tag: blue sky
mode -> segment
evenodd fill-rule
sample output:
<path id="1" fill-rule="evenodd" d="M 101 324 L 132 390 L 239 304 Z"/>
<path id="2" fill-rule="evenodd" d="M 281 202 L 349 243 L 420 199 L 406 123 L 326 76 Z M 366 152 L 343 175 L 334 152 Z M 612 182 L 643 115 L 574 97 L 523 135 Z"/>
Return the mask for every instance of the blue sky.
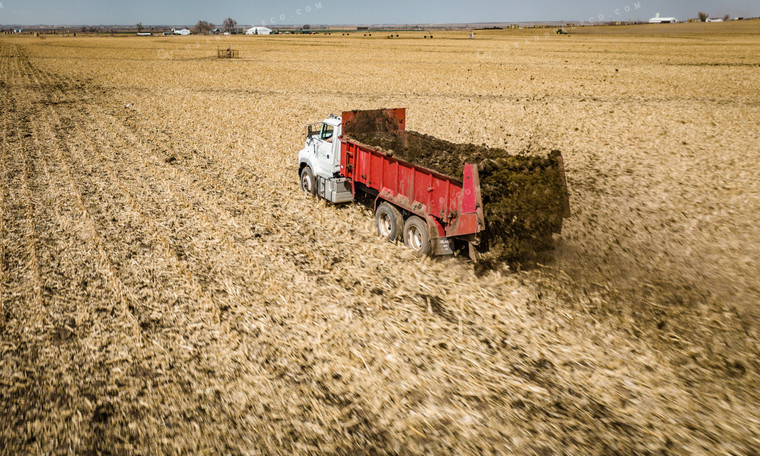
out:
<path id="1" fill-rule="evenodd" d="M 664 16 L 674 16 L 683 20 L 696 16 L 697 11 L 703 10 L 714 16 L 760 16 L 760 0 L 588 0 L 584 2 L 571 2 L 556 0 L 377 0 L 373 1 L 357 0 L 223 0 L 219 1 L 181 0 L 0 0 L 0 24 L 41 24 L 74 25 L 120 24 L 131 25 L 141 21 L 144 25 L 154 24 L 191 25 L 202 19 L 219 24 L 227 17 L 232 17 L 240 23 L 272 26 L 287 24 L 348 24 L 484 22 L 541 21 L 639 20 L 648 18 L 659 12 Z"/>

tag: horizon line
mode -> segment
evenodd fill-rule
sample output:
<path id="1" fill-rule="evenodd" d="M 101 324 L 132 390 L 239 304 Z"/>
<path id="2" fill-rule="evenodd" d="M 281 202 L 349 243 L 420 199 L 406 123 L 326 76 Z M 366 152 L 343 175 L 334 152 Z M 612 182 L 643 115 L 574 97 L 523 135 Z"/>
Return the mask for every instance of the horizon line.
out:
<path id="1" fill-rule="evenodd" d="M 473 22 L 418 22 L 396 23 L 361 23 L 307 24 L 271 24 L 267 25 L 247 24 L 237 24 L 238 28 L 249 27 L 264 26 L 270 28 L 293 27 L 301 27 L 305 25 L 312 27 L 339 27 L 362 26 L 382 26 L 387 27 L 391 26 L 402 27 L 433 26 L 465 26 L 469 25 L 480 26 L 487 25 L 491 26 L 508 25 L 533 24 L 556 24 L 560 23 L 573 24 L 606 24 L 618 22 L 624 23 L 645 21 L 649 19 L 636 18 L 623 21 L 599 21 L 577 20 L 538 20 L 516 21 L 495 21 Z M 81 27 L 85 26 L 96 27 L 117 27 L 136 28 L 136 24 L 48 24 L 40 23 L 32 24 L 9 23 L 5 24 L 0 24 L 0 27 L 16 26 L 37 27 Z M 140 24 L 144 27 L 167 27 L 184 26 L 191 27 L 196 24 L 178 23 L 165 23 L 161 24 Z M 215 25 L 224 25 L 220 23 Z"/>

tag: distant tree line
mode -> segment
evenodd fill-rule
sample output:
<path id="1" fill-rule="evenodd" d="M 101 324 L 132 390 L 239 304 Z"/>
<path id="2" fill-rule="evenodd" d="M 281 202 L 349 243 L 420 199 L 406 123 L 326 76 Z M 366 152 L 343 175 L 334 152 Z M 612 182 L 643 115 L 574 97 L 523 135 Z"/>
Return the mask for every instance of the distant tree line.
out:
<path id="1" fill-rule="evenodd" d="M 217 30 L 217 26 L 214 23 L 203 20 L 199 20 L 193 28 L 193 32 L 199 34 L 203 34 L 207 35 Z M 229 17 L 223 21 L 223 26 L 224 30 L 232 34 L 236 33 L 237 29 L 237 21 Z"/>
<path id="2" fill-rule="evenodd" d="M 223 25 L 225 30 L 230 33 L 235 33 L 236 31 L 237 25 L 237 21 L 229 17 L 228 18 L 224 20 Z"/>
<path id="3" fill-rule="evenodd" d="M 698 18 L 700 22 L 706 22 L 709 17 L 709 14 L 705 12 L 699 10 L 698 14 Z M 730 19 L 730 15 L 726 14 L 722 17 L 724 21 L 729 21 Z"/>
<path id="4" fill-rule="evenodd" d="M 194 33 L 201 34 L 209 34 L 216 26 L 212 23 L 203 20 L 199 20 L 192 30 Z"/>

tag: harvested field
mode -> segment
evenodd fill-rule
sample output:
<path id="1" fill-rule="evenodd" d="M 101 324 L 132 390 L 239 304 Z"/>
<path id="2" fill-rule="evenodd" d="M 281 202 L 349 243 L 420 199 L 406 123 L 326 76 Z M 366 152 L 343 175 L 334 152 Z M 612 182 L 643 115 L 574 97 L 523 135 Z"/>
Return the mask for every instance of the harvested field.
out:
<path id="1" fill-rule="evenodd" d="M 737 23 L 589 29 L 563 36 L 521 31 L 437 34 L 431 42 L 411 33 L 396 39 L 326 36 L 108 38 L 108 37 L 0 38 L 0 305 L 0 453 L 465 454 L 753 454 L 760 445 L 760 366 L 758 328 L 760 232 L 755 221 L 760 210 L 760 33 L 757 20 Z M 402 247 L 378 240 L 371 214 L 360 205 L 334 207 L 304 196 L 298 189 L 296 151 L 303 145 L 303 126 L 344 110 L 407 106 L 408 128 L 457 143 L 485 144 L 514 154 L 526 150 L 562 150 L 574 216 L 566 221 L 552 262 L 517 274 L 503 265 L 479 272 L 462 259 L 418 259 Z M 215 49 L 232 45 L 241 58 L 217 60 Z"/>

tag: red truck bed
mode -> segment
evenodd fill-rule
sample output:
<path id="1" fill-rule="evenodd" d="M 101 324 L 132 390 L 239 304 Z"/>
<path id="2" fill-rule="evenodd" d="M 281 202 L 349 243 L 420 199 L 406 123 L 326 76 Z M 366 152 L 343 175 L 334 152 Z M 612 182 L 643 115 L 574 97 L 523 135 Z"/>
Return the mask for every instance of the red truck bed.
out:
<path id="1" fill-rule="evenodd" d="M 463 176 L 460 180 L 391 156 L 383 152 L 353 140 L 344 134 L 351 131 L 352 125 L 362 120 L 355 118 L 354 112 L 347 112 L 343 114 L 344 135 L 341 139 L 341 173 L 350 183 L 355 196 L 358 186 L 364 186 L 377 194 L 378 200 L 385 200 L 411 213 L 418 215 L 427 221 L 431 239 L 476 235 L 485 228 L 477 165 L 465 164 Z M 405 123 L 405 109 L 383 110 L 384 128 L 392 130 L 403 130 Z"/>

